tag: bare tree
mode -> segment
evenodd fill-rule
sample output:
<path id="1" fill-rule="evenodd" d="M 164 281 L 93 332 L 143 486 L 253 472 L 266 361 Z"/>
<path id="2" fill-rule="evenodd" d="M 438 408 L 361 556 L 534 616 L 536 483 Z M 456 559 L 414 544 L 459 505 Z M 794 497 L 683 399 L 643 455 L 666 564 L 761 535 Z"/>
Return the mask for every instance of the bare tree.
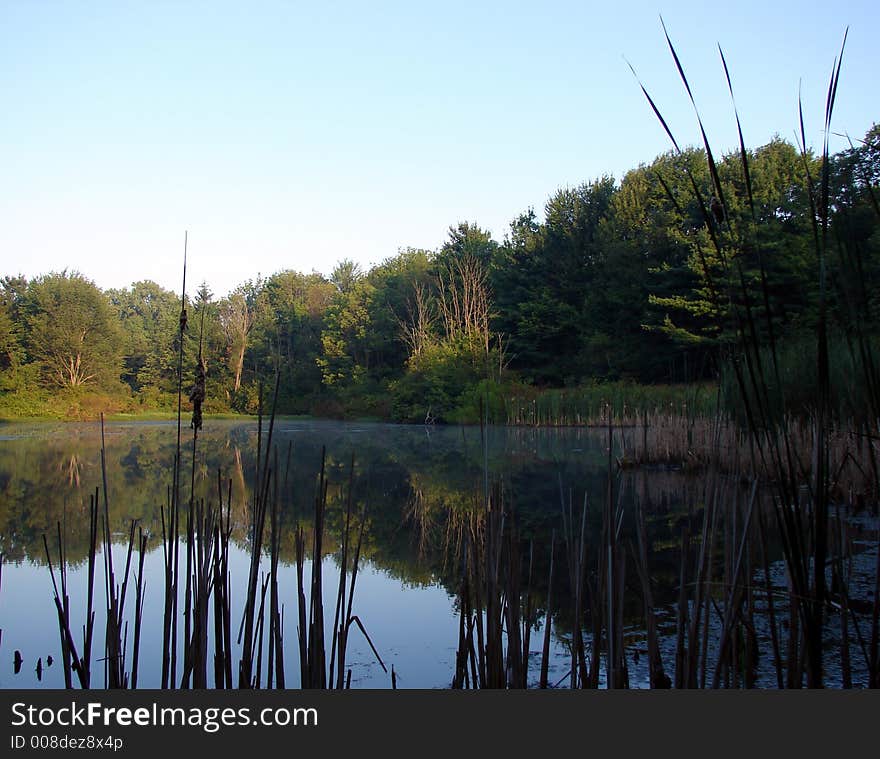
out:
<path id="1" fill-rule="evenodd" d="M 431 340 L 437 318 L 435 309 L 424 283 L 416 282 L 413 286 L 413 296 L 407 301 L 407 318 L 399 320 L 402 335 L 410 350 L 411 355 L 418 356 Z"/>
<path id="2" fill-rule="evenodd" d="M 487 356 L 490 350 L 490 295 L 487 275 L 482 263 L 472 256 L 464 255 L 447 263 L 438 274 L 439 304 L 447 339 L 463 338 L 474 347 L 481 349 Z"/>
<path id="3" fill-rule="evenodd" d="M 245 355 L 248 345 L 248 338 L 254 324 L 254 310 L 245 294 L 238 289 L 228 296 L 220 311 L 221 322 L 226 337 L 230 360 L 230 367 L 234 377 L 233 388 L 236 393 L 240 389 Z"/>

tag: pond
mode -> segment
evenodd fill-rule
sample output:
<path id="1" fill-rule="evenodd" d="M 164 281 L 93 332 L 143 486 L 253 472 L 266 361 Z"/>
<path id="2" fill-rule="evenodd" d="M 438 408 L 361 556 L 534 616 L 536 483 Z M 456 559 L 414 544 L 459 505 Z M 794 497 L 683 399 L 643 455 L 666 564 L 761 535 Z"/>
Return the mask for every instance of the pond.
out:
<path id="1" fill-rule="evenodd" d="M 325 620 L 331 630 L 340 560 L 340 537 L 350 493 L 353 514 L 367 513 L 353 608 L 370 639 L 353 627 L 345 664 L 354 688 L 389 688 L 393 679 L 398 688 L 449 688 L 455 674 L 460 631 L 462 523 L 485 508 L 486 494 L 503 505 L 530 560 L 522 564 L 535 606 L 527 657 L 529 686 L 538 683 L 552 541 L 556 559 L 550 606 L 549 684 L 567 684 L 571 665 L 572 589 L 563 558 L 564 511 L 584 520 L 587 558 L 602 534 L 602 511 L 611 502 L 629 521 L 636 504 L 645 512 L 651 562 L 650 580 L 667 670 L 675 656 L 675 613 L 683 524 L 693 525 L 709 495 L 707 481 L 670 470 L 620 470 L 613 461 L 622 441 L 620 430 L 609 440 L 607 430 L 414 426 L 282 420 L 275 420 L 269 463 L 274 468 L 280 528 L 278 585 L 287 686 L 300 686 L 294 526 L 313 522 L 316 487 L 323 462 L 327 480 L 326 530 L 322 544 Z M 0 550 L 4 554 L 0 588 L 0 688 L 55 688 L 64 686 L 58 621 L 45 545 L 58 575 L 59 534 L 66 558 L 72 636 L 81 641 L 86 609 L 90 498 L 97 492 L 103 514 L 102 435 L 98 424 L 11 424 L 0 427 Z M 164 581 L 163 519 L 167 517 L 177 438 L 177 422 L 115 422 L 104 426 L 108 509 L 117 584 L 122 582 L 132 519 L 147 537 L 138 687 L 159 687 L 162 657 Z M 252 421 L 207 421 L 193 453 L 191 432 L 184 427 L 180 483 L 183 501 L 214 503 L 231 493 L 229 562 L 232 628 L 238 630 L 246 593 L 258 448 L 264 453 L 269 430 Z M 621 578 L 623 655 L 630 687 L 648 686 L 643 607 L 635 568 Z M 94 660 L 102 657 L 106 603 L 102 557 L 98 555 Z M 137 554 L 130 568 L 125 632 L 128 656 L 132 650 L 134 590 Z M 104 683 L 101 662 L 93 662 L 93 685 Z M 761 683 L 774 683 L 765 659 Z M 774 563 L 774 584 L 786 583 Z M 769 545 L 770 561 L 778 562 L 778 549 Z M 268 557 L 263 557 L 262 572 L 271 570 Z M 622 554 L 636 550 L 628 541 Z"/>

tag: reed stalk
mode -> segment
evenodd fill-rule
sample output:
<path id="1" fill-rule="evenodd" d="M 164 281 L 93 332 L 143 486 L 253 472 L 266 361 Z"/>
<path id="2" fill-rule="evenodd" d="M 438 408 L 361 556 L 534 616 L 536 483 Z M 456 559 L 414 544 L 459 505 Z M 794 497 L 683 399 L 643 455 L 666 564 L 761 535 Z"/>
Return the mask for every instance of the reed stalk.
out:
<path id="1" fill-rule="evenodd" d="M 354 471 L 354 454 L 352 454 L 349 469 L 348 490 L 342 539 L 340 570 L 340 580 L 338 587 L 333 627 L 329 676 L 329 682 L 334 683 L 335 656 L 338 648 L 340 654 L 339 671 L 335 687 L 341 690 L 344 669 L 345 629 L 341 624 L 341 615 L 345 609 L 346 595 L 346 580 L 353 497 Z"/>
<path id="2" fill-rule="evenodd" d="M 146 582 L 144 576 L 144 562 L 147 544 L 147 537 L 144 533 L 142 527 L 138 527 L 138 566 L 136 586 L 134 630 L 134 636 L 132 653 L 131 688 L 136 690 L 138 682 L 138 676 L 141 632 Z"/>
<path id="3" fill-rule="evenodd" d="M 551 612 L 553 577 L 556 534 L 555 529 L 551 532 L 550 553 L 550 558 L 548 576 L 546 610 L 544 625 L 541 663 L 540 672 L 539 688 L 544 689 L 548 688 L 548 678 L 549 660 L 552 620 Z"/>
<path id="4" fill-rule="evenodd" d="M 650 580 L 648 552 L 648 541 L 646 517 L 642 503 L 636 500 L 635 513 L 637 549 L 632 548 L 642 593 L 645 621 L 649 675 L 649 684 L 652 689 L 667 689 L 671 686 L 671 682 L 664 670 L 658 637 L 657 623 Z"/>
<path id="5" fill-rule="evenodd" d="M 828 547 L 830 464 L 830 384 L 828 342 L 829 324 L 826 267 L 830 218 L 828 140 L 846 36 L 839 57 L 835 59 L 826 99 L 822 172 L 817 186 L 809 171 L 802 106 L 800 110 L 801 130 L 801 152 L 804 157 L 805 185 L 810 203 L 818 276 L 817 362 L 816 371 L 818 394 L 811 418 L 812 454 L 807 498 L 800 497 L 801 473 L 786 421 L 788 412 L 783 391 L 781 407 L 771 402 L 769 388 L 773 386 L 782 391 L 777 354 L 777 337 L 773 330 L 763 252 L 753 237 L 758 224 L 752 189 L 748 157 L 738 113 L 734 102 L 744 183 L 752 219 L 741 228 L 735 227 L 709 142 L 686 75 L 675 48 L 664 26 L 664 34 L 681 80 L 692 103 L 706 153 L 714 198 L 713 214 L 694 176 L 688 172 L 692 195 L 701 210 L 714 253 L 721 266 L 721 277 L 716 281 L 703 261 L 710 289 L 729 304 L 727 311 L 736 329 L 738 354 L 733 363 L 756 459 L 776 473 L 774 481 L 776 518 L 792 588 L 792 610 L 801 616 L 799 627 L 804 643 L 803 657 L 809 687 L 823 686 L 823 626 L 826 602 L 825 570 Z M 761 285 L 756 296 L 746 283 L 738 253 L 747 248 L 757 250 Z M 758 321 L 762 307 L 770 356 L 769 367 L 761 357 Z M 640 85 L 654 112 L 680 154 L 677 141 L 644 86 Z M 719 50 L 730 95 L 733 100 L 731 79 L 723 51 Z M 725 636 L 733 633 L 729 614 L 725 620 Z M 789 647 L 798 648 L 799 642 L 793 629 Z M 727 605 L 740 598 L 728 595 Z"/>
<path id="6" fill-rule="evenodd" d="M 737 648 L 733 644 L 733 637 L 742 613 L 742 607 L 751 579 L 746 572 L 747 554 L 750 543 L 752 519 L 758 491 L 757 482 L 754 482 L 748 501 L 746 515 L 739 537 L 736 533 L 736 527 L 731 532 L 731 545 L 736 547 L 736 555 L 730 557 L 733 561 L 728 579 L 725 585 L 725 602 L 721 633 L 718 646 L 719 650 L 717 663 L 713 681 L 713 687 L 719 687 L 722 675 L 726 670 L 726 658 L 736 655 Z M 734 665 L 734 673 L 740 669 Z"/>
<path id="7" fill-rule="evenodd" d="M 54 599 L 61 638 L 62 651 L 66 650 L 70 653 L 63 661 L 66 688 L 72 688 L 71 670 L 76 673 L 82 688 L 88 688 L 88 682 L 83 669 L 80 665 L 80 659 L 77 653 L 76 646 L 70 630 L 69 612 L 65 612 L 65 604 L 66 594 L 63 590 L 59 593 L 47 540 L 44 533 L 43 542 L 54 593 Z M 61 552 L 59 547 L 59 557 Z"/>
<path id="8" fill-rule="evenodd" d="M 768 620 L 771 637 L 771 643 L 777 686 L 780 690 L 786 686 L 783 677 L 783 668 L 780 650 L 779 634 L 777 625 L 773 586 L 771 582 L 767 543 L 766 526 L 762 509 L 758 508 L 758 520 L 760 541 L 759 545 L 763 570 Z"/>
<path id="9" fill-rule="evenodd" d="M 179 562 L 179 521 L 182 424 L 183 370 L 185 336 L 188 320 L 186 305 L 186 279 L 188 232 L 185 231 L 181 300 L 177 340 L 177 434 L 171 486 L 169 490 L 167 521 L 163 510 L 162 525 L 165 566 L 165 606 L 163 614 L 163 656 L 161 682 L 161 689 L 173 687 L 177 677 L 177 625 Z"/>
<path id="10" fill-rule="evenodd" d="M 248 589 L 244 608 L 242 625 L 244 637 L 238 641 L 242 644 L 242 655 L 239 665 L 239 688 L 250 688 L 254 677 L 255 628 L 257 608 L 256 603 L 259 584 L 260 564 L 262 553 L 266 519 L 269 506 L 268 502 L 273 473 L 268 461 L 271 452 L 280 375 L 276 373 L 274 390 L 265 453 L 265 461 L 262 461 L 262 385 L 260 392 L 260 411 L 258 418 L 257 456 L 254 496 L 252 507 L 250 535 L 251 539 Z"/>
<path id="11" fill-rule="evenodd" d="M 878 546 L 876 563 L 875 567 L 871 625 L 869 676 L 870 688 L 880 688 L 880 546 Z"/>
<path id="12" fill-rule="evenodd" d="M 561 478 L 559 482 L 562 511 L 563 535 L 566 548 L 570 587 L 572 591 L 572 607 L 573 619 L 571 649 L 570 688 L 594 686 L 593 680 L 587 667 L 582 628 L 584 609 L 587 533 L 586 535 L 587 513 L 587 499 L 585 494 L 581 514 L 579 535 L 575 535 L 573 524 L 572 501 L 571 492 L 566 505 Z M 603 587 L 602 581 L 603 553 L 597 559 L 600 569 L 600 577 L 598 587 Z M 598 637 L 594 637 L 594 651 L 598 652 Z"/>

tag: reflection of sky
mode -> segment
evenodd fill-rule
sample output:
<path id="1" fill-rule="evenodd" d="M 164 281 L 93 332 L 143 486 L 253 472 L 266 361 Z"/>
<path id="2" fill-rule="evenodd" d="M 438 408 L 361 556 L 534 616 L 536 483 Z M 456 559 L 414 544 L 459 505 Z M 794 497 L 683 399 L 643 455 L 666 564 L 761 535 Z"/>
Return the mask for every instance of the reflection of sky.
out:
<path id="1" fill-rule="evenodd" d="M 441 586 L 421 587 L 407 585 L 366 563 L 358 571 L 353 609 L 364 625 L 389 672 L 384 673 L 357 625 L 351 627 L 346 665 L 352 670 L 352 688 L 390 688 L 392 663 L 399 688 L 448 688 L 453 678 L 459 623 L 452 599 Z M 0 629 L 4 630 L 0 647 L 0 688 L 64 688 L 57 618 L 48 568 L 25 562 L 4 565 L 0 598 Z M 163 556 L 160 548 L 145 556 L 146 587 L 139 662 L 139 688 L 160 687 L 163 604 Z M 299 666 L 296 621 L 296 574 L 294 565 L 280 567 L 279 592 L 285 620 L 284 651 L 287 687 L 299 687 Z M 103 562 L 99 554 L 95 583 L 95 624 L 92 654 L 92 686 L 103 688 L 104 614 Z M 87 569 L 85 565 L 68 572 L 72 634 L 81 655 L 85 614 Z M 233 582 L 232 635 L 238 635 L 250 556 L 230 545 L 230 571 Z M 332 556 L 324 559 L 324 596 L 328 657 L 339 570 Z M 126 601 L 128 628 L 128 663 L 133 642 L 134 572 L 137 560 L 134 556 Z M 560 644 L 554 639 L 553 673 L 560 674 L 567 661 Z M 113 557 L 117 580 L 121 583 L 125 558 L 124 547 L 114 546 Z M 14 650 L 20 650 L 24 660 L 19 675 L 13 673 Z M 542 640 L 540 631 L 532 633 L 533 660 L 537 655 Z M 38 657 L 43 661 L 42 681 L 38 680 L 35 669 Z M 268 651 L 264 643 L 263 685 L 265 680 Z M 213 621 L 213 614 L 209 620 L 209 661 Z M 232 672 L 236 672 L 240 649 L 236 649 Z M 213 687 L 213 668 L 208 665 L 209 686 Z M 179 640 L 183 638 L 182 614 L 178 630 Z M 49 654 L 54 658 L 51 668 L 46 664 Z M 307 586 L 311 567 L 305 566 Z M 183 659 L 178 653 L 178 673 Z M 79 685 L 73 673 L 74 688 Z"/>
<path id="2" fill-rule="evenodd" d="M 347 659 L 353 670 L 352 688 L 389 688 L 392 662 L 401 688 L 449 687 L 453 674 L 458 625 L 451 598 L 441 587 L 411 587 L 368 565 L 358 570 L 353 613 L 359 616 L 389 671 L 385 675 L 356 624 L 352 626 Z M 0 598 L 0 629 L 4 630 L 0 647 L 0 688 L 64 688 L 59 633 L 48 568 L 25 563 L 4 565 Z M 139 665 L 139 687 L 156 688 L 160 686 L 163 603 L 163 556 L 160 548 L 145 557 L 146 588 Z M 299 687 L 295 566 L 282 566 L 278 589 L 285 617 L 284 655 L 287 686 Z M 87 568 L 82 566 L 68 573 L 72 633 L 81 654 L 82 626 L 85 615 Z M 97 660 L 103 655 L 104 615 L 103 564 L 97 565 L 95 587 L 96 618 L 93 644 L 92 683 L 99 688 L 103 683 L 103 665 Z M 230 570 L 233 581 L 233 637 L 238 633 L 250 556 L 231 545 L 230 550 Z M 324 599 L 328 641 L 331 634 L 339 571 L 333 558 L 324 559 Z M 135 556 L 126 601 L 129 623 L 129 657 L 133 640 L 134 574 Z M 126 551 L 119 545 L 113 551 L 116 576 L 121 582 Z M 13 651 L 20 650 L 24 661 L 19 675 L 13 675 Z M 43 662 L 42 682 L 38 681 L 35 669 L 38 657 Z M 47 667 L 47 655 L 54 657 L 53 666 Z M 183 638 L 182 615 L 178 635 Z M 213 673 L 209 667 L 209 683 L 213 684 Z M 306 584 L 310 571 L 306 565 Z"/>

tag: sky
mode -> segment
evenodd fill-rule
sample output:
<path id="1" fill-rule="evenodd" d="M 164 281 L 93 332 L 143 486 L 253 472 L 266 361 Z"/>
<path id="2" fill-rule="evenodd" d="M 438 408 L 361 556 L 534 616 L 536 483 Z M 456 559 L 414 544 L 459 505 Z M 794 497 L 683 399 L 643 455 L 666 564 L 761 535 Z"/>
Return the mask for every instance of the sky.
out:
<path id="1" fill-rule="evenodd" d="M 322 2 L 220 2 L 0 0 L 0 274 L 33 276 L 66 269 L 78 271 L 105 289 L 148 279 L 179 292 L 186 233 L 189 292 L 205 281 L 218 298 L 243 282 L 286 269 L 327 274 L 346 257 L 366 269 L 408 247 L 438 249 L 452 224 L 475 222 L 502 241 L 513 218 L 532 207 L 542 219 L 544 205 L 556 191 L 611 174 L 617 179 L 672 147 L 627 64 L 632 65 L 682 145 L 699 143 L 698 125 L 664 38 L 661 15 L 686 70 L 715 152 L 736 148 L 735 122 L 717 45 L 727 58 L 747 146 L 758 147 L 777 135 L 793 141 L 798 127 L 798 91 L 802 94 L 808 142 L 821 149 L 825 98 L 832 67 L 849 26 L 832 129 L 859 139 L 880 117 L 879 3 L 845 0 L 834 2 L 605 2 L 566 1 Z M 832 151 L 845 147 L 844 138 L 833 137 Z"/>

